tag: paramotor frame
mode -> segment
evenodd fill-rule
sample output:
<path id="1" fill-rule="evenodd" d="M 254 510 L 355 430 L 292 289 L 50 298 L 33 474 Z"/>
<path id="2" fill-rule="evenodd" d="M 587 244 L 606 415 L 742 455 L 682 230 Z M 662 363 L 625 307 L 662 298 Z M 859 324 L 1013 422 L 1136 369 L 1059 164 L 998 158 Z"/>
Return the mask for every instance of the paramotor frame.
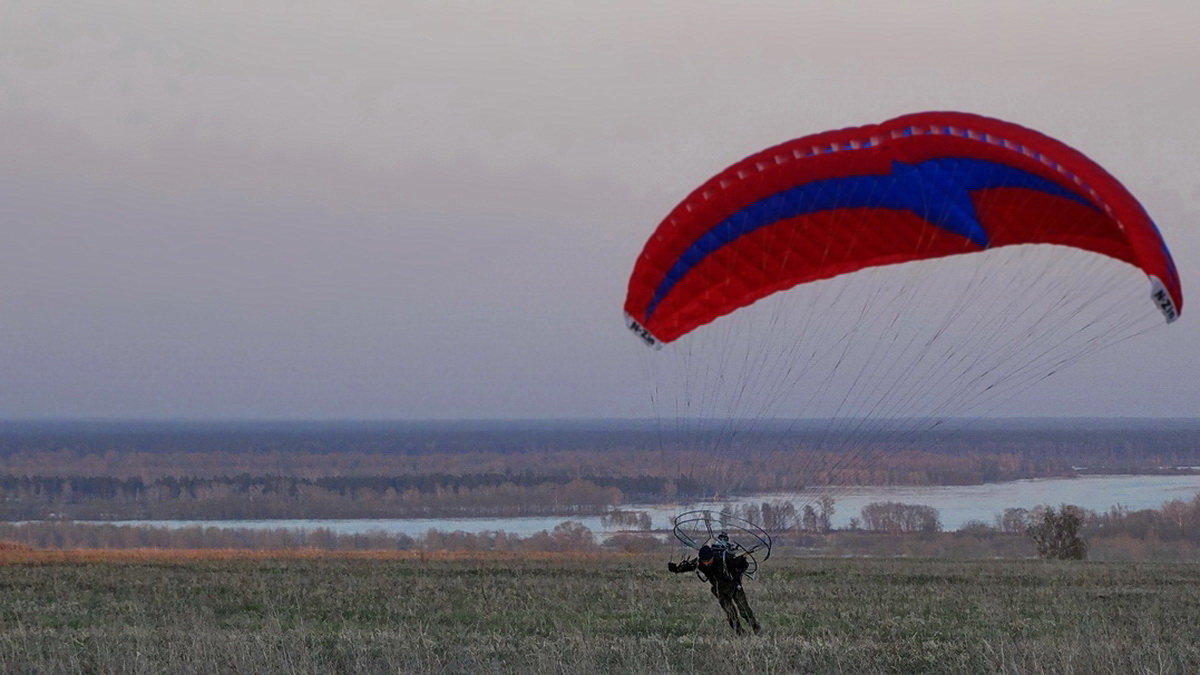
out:
<path id="1" fill-rule="evenodd" d="M 759 564 L 769 558 L 773 543 L 771 535 L 754 523 L 727 513 L 704 509 L 683 512 L 673 519 L 673 535 L 685 546 L 697 551 L 703 546 L 708 545 L 719 553 L 744 556 L 749 564 L 745 574 L 753 579 Z"/>

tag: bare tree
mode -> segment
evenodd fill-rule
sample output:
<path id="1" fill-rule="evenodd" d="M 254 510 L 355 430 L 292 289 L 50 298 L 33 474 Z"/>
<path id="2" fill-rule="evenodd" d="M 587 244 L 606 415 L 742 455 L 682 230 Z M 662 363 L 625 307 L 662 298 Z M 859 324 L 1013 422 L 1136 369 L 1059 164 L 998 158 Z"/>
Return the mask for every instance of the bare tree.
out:
<path id="1" fill-rule="evenodd" d="M 802 525 L 804 530 L 808 532 L 815 532 L 818 528 L 818 517 L 816 512 L 810 504 L 805 504 L 802 510 Z"/>
<path id="2" fill-rule="evenodd" d="M 822 495 L 818 500 L 819 511 L 818 512 L 818 527 L 822 532 L 827 533 L 832 530 L 832 518 L 835 511 L 834 507 L 835 501 L 830 495 Z"/>
<path id="3" fill-rule="evenodd" d="M 1022 534 L 1026 532 L 1027 525 L 1029 524 L 1029 510 L 1022 508 L 1006 508 L 1001 515 L 996 516 L 996 529 L 1007 534 Z"/>

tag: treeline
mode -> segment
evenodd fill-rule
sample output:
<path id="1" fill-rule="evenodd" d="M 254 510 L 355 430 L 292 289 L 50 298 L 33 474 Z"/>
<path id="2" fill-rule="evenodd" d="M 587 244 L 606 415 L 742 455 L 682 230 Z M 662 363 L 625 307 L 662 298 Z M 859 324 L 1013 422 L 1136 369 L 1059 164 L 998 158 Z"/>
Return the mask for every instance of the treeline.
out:
<path id="1" fill-rule="evenodd" d="M 861 510 L 863 529 L 882 532 L 889 534 L 932 533 L 941 531 L 942 527 L 939 513 L 935 508 L 924 505 L 907 504 L 895 502 L 870 503 Z"/>
<path id="2" fill-rule="evenodd" d="M 891 502 L 868 503 L 844 530 L 834 530 L 827 525 L 836 507 L 832 500 L 822 500 L 817 506 L 806 505 L 798 511 L 790 501 L 739 505 L 730 514 L 761 524 L 782 540 L 804 547 L 818 549 L 834 545 L 839 552 L 848 554 L 848 547 L 861 551 L 873 550 L 870 541 L 884 539 L 883 550 L 931 551 L 922 544 L 915 550 L 913 542 L 939 541 L 957 550 L 964 547 L 953 543 L 967 539 L 993 542 L 1003 550 L 1033 552 L 1033 544 L 1046 535 L 1039 530 L 1056 510 L 1046 504 L 1032 508 L 1007 508 L 990 522 L 970 521 L 954 533 L 944 533 L 938 510 L 926 505 Z M 1077 513 L 1080 523 L 1079 536 L 1091 544 L 1094 559 L 1157 559 L 1154 551 L 1165 551 L 1159 558 L 1175 560 L 1200 556 L 1200 496 L 1199 492 L 1191 500 L 1170 500 L 1157 509 L 1132 510 L 1116 506 L 1103 513 L 1065 505 L 1058 511 Z M 909 541 L 901 547 L 896 541 Z"/>
<path id="3" fill-rule="evenodd" d="M 516 454 L 564 451 L 652 450 L 712 447 L 714 437 L 727 435 L 730 426 L 724 421 L 693 422 L 681 429 L 653 420 L 598 420 L 566 421 L 306 422 L 0 422 L 0 456 L 26 451 L 47 452 L 62 450 L 100 455 L 144 452 L 262 454 L 297 452 L 316 454 L 391 454 L 408 455 L 492 453 Z M 869 431 L 850 421 L 814 420 L 757 420 L 752 439 L 740 444 L 751 450 L 768 451 L 801 447 L 816 450 L 879 447 L 956 454 L 968 447 L 991 453 L 1030 452 L 1042 455 L 1084 452 L 1121 461 L 1152 453 L 1196 457 L 1200 446 L 1200 424 L 1193 420 L 1139 419 L 1072 419 L 952 420 L 916 434 L 905 431 Z M 877 421 L 880 428 L 912 429 L 910 424 Z"/>
<path id="4" fill-rule="evenodd" d="M 938 511 L 927 505 L 879 502 L 866 505 L 846 529 L 833 530 L 819 526 L 820 519 L 795 519 L 795 508 L 789 503 L 761 504 L 759 508 L 771 513 L 784 514 L 789 528 L 773 531 L 782 549 L 804 554 L 844 556 L 900 556 L 942 558 L 1031 558 L 1044 554 L 1046 515 L 1073 513 L 1079 515 L 1082 525 L 1078 533 L 1084 542 L 1087 559 L 1102 561 L 1200 562 L 1200 493 L 1189 500 L 1171 500 L 1158 509 L 1137 510 L 1115 507 L 1103 513 L 1066 506 L 1056 509 L 1046 505 L 1031 508 L 1010 508 L 995 516 L 992 522 L 973 521 L 952 532 L 943 532 Z M 744 507 L 737 514 L 753 514 Z"/>
<path id="5" fill-rule="evenodd" d="M 1099 512 L 1070 507 L 1078 512 L 1082 521 L 1081 536 L 1087 540 L 1126 538 L 1148 541 L 1200 543 L 1200 492 L 1189 500 L 1169 500 L 1157 509 L 1130 510 L 1126 507 L 1115 506 L 1106 511 Z M 1001 533 L 1010 534 L 1024 534 L 1030 526 L 1041 521 L 1048 506 L 1040 506 L 1032 509 L 1010 508 L 997 515 L 991 525 L 979 522 L 969 523 L 965 529 L 983 530 L 989 528 Z"/>
<path id="6" fill-rule="evenodd" d="M 831 524 L 836 508 L 836 501 L 827 495 L 813 503 L 805 504 L 798 510 L 792 501 L 779 501 L 741 504 L 725 512 L 738 518 L 757 524 L 769 532 L 783 536 L 794 535 L 828 534 L 834 531 Z M 859 517 L 850 518 L 847 531 L 862 531 L 883 533 L 892 535 L 941 532 L 942 528 L 939 512 L 933 507 L 895 502 L 874 502 L 862 507 Z"/>
<path id="7" fill-rule="evenodd" d="M 1172 542 L 1179 541 L 1200 544 L 1200 493 L 1190 500 L 1174 500 L 1166 502 L 1161 508 L 1134 511 L 1121 507 L 1114 507 L 1106 512 L 1088 514 L 1085 519 L 1084 536 L 1094 538 L 1129 538 L 1150 541 Z"/>
<path id="8" fill-rule="evenodd" d="M 650 535 L 624 533 L 598 539 L 590 529 L 575 521 L 565 521 L 551 529 L 524 536 L 499 531 L 472 533 L 439 531 L 434 529 L 416 537 L 381 532 L 346 534 L 323 528 L 311 530 L 195 527 L 176 528 L 63 522 L 0 523 L 0 549 L 27 546 L 45 549 L 229 549 L 256 550 L 311 549 L 338 551 L 377 550 L 540 552 L 589 552 L 602 550 L 633 553 L 666 550 L 662 540 Z"/>
<path id="9" fill-rule="evenodd" d="M 0 456 L 0 475 L 20 476 L 139 478 L 146 482 L 162 477 L 215 478 L 234 475 L 275 476 L 315 479 L 331 476 L 366 477 L 418 477 L 422 480 L 443 480 L 448 476 L 465 486 L 482 477 L 501 475 L 512 481 L 582 479 L 619 487 L 630 495 L 654 495 L 674 489 L 681 496 L 707 496 L 769 491 L 794 490 L 823 485 L 901 485 L 974 484 L 1072 473 L 1071 464 L 1063 458 L 1028 456 L 1017 453 L 980 453 L 964 448 L 957 455 L 913 450 L 862 450 L 854 453 L 817 451 L 804 448 L 781 451 L 628 450 L 616 448 L 604 451 L 551 450 L 525 453 L 469 453 L 409 455 L 389 453 L 341 453 L 315 454 L 301 449 L 249 454 L 218 450 L 207 452 L 110 452 L 98 454 L 72 449 L 15 451 Z"/>
<path id="10" fill-rule="evenodd" d="M 281 549 L 535 552 L 539 551 L 612 551 L 679 556 L 678 545 L 669 538 L 647 532 L 625 532 L 600 536 L 576 521 L 565 521 L 552 529 L 524 537 L 500 531 L 473 533 L 430 530 L 419 536 L 381 533 L 341 534 L 326 528 L 310 530 L 195 527 L 176 528 L 48 521 L 27 523 L 0 523 L 0 548 L 25 545 L 41 548 Z M 1043 508 L 1006 510 L 989 523 L 975 521 L 954 532 L 941 532 L 936 510 L 928 506 L 880 502 L 866 506 L 852 529 L 822 529 L 821 513 L 832 514 L 833 504 L 818 505 L 816 526 L 804 524 L 804 509 L 787 502 L 740 506 L 740 515 L 769 514 L 781 528 L 771 530 L 776 539 L 773 555 L 898 556 L 941 558 L 1034 558 L 1038 552 L 1027 528 L 1042 521 Z M 1200 497 L 1168 502 L 1162 508 L 1136 511 L 1115 508 L 1103 513 L 1082 512 L 1089 559 L 1100 560 L 1200 562 Z M 613 517 L 623 526 L 645 525 L 637 512 L 621 512 Z M 884 514 L 877 519 L 868 514 L 875 512 Z"/>
<path id="11" fill-rule="evenodd" d="M 626 499 L 617 479 L 606 485 L 586 480 L 539 480 L 530 476 L 473 475 L 462 476 L 330 477 L 311 479 L 282 476 L 242 476 L 203 478 L 166 476 L 147 481 L 140 478 L 15 476 L 0 476 L 0 520 L 70 519 L 75 520 L 337 518 L 393 518 L 588 515 L 603 514 Z M 641 490 L 663 482 L 630 480 L 624 484 Z"/>
<path id="12" fill-rule="evenodd" d="M 630 500 L 724 496 L 832 485 L 942 485 L 975 484 L 1081 473 L 1153 473 L 1191 471 L 1200 466 L 1200 423 L 1167 421 L 977 422 L 957 428 L 947 425 L 913 434 L 877 433 L 840 429 L 818 420 L 770 422 L 734 442 L 726 435 L 713 435 L 721 423 L 684 430 L 661 429 L 652 423 L 623 421 L 309 424 L 298 423 L 210 424 L 0 423 L 0 473 L 18 477 L 105 477 L 151 481 L 163 477 L 217 479 L 228 476 L 280 476 L 313 480 L 329 477 L 415 477 L 420 481 L 436 480 L 453 489 L 494 488 L 471 481 L 498 474 L 518 487 L 531 488 L 533 483 L 585 480 L 603 487 L 618 487 Z"/>

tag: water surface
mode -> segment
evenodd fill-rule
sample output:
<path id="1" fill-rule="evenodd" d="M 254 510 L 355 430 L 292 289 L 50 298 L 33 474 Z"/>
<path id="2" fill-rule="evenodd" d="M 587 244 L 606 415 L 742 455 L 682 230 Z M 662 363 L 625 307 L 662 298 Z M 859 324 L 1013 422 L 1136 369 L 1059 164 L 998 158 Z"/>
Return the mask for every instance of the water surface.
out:
<path id="1" fill-rule="evenodd" d="M 990 523 L 1007 507 L 1031 508 L 1041 504 L 1074 504 L 1090 510 L 1103 511 L 1118 505 L 1134 510 L 1160 507 L 1164 502 L 1175 499 L 1189 500 L 1200 492 L 1200 475 L 1176 476 L 1134 476 L 1091 476 L 1075 478 L 1034 479 L 966 486 L 876 487 L 835 488 L 826 492 L 775 493 L 733 500 L 667 504 L 633 504 L 622 508 L 647 512 L 651 517 L 653 528 L 667 528 L 673 516 L 683 511 L 699 508 L 720 508 L 741 503 L 786 500 L 793 501 L 799 508 L 825 493 L 835 498 L 832 522 L 838 528 L 848 527 L 851 518 L 859 517 L 863 507 L 872 502 L 890 501 L 931 506 L 939 511 L 944 530 L 956 530 L 974 519 Z M 551 529 L 569 518 L 561 516 L 545 517 L 384 519 L 191 520 L 143 520 L 111 521 L 115 524 L 179 528 L 197 526 L 229 528 L 314 530 L 323 528 L 341 534 L 360 534 L 374 532 L 419 536 L 432 529 L 465 532 L 503 531 L 524 536 Z M 599 533 L 612 532 L 613 528 L 605 528 L 600 516 L 570 517 Z"/>

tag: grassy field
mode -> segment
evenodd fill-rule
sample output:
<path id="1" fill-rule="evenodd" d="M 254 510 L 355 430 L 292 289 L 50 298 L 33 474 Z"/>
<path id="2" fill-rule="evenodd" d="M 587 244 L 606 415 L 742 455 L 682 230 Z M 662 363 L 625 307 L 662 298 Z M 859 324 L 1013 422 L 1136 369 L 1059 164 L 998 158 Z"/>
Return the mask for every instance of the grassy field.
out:
<path id="1" fill-rule="evenodd" d="M 1200 566 L 1022 561 L 959 562 L 849 559 L 772 559 L 746 591 L 765 628 L 761 636 L 733 636 L 705 585 L 688 575 L 669 575 L 661 558 L 543 556 L 530 559 L 495 557 L 422 557 L 405 554 L 332 555 L 77 553 L 10 551 L 0 557 L 0 670 L 66 672 L 755 672 L 1200 672 Z"/>

